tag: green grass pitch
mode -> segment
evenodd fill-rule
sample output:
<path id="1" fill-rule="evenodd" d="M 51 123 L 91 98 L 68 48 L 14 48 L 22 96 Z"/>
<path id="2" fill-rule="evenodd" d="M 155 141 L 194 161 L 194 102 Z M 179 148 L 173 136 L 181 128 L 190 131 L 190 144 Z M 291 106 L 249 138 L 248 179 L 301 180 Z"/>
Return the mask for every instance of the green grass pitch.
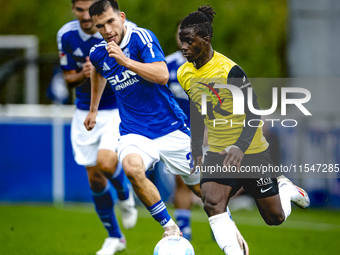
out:
<path id="1" fill-rule="evenodd" d="M 61 207 L 56 207 L 41 205 L 0 205 L 0 254 L 12 255 L 23 254 L 79 255 L 94 254 L 101 246 L 107 234 L 96 215 L 92 205 L 68 205 Z M 235 221 L 249 245 L 251 255 L 264 254 L 287 255 L 296 254 L 311 255 L 340 254 L 340 211 L 302 210 L 294 208 L 291 215 L 285 223 L 277 227 L 267 227 L 256 209 L 252 211 L 240 211 L 232 212 Z M 124 255 L 131 254 L 142 255 L 153 254 L 153 248 L 161 238 L 163 232 L 161 227 L 154 221 L 146 210 L 140 207 L 138 223 L 133 230 L 123 230 L 126 237 L 128 246 L 126 250 L 117 254 Z M 211 234 L 206 215 L 201 208 L 194 208 L 193 213 L 193 243 L 196 255 L 208 255 L 223 254 L 216 243 L 212 241 Z M 170 207 L 169 211 L 173 216 L 173 211 Z"/>

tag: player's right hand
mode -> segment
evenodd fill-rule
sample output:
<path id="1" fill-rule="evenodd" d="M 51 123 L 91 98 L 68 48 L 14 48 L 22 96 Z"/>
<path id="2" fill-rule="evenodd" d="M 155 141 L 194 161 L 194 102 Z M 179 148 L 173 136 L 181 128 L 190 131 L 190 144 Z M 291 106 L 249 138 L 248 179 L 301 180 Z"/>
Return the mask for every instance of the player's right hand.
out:
<path id="1" fill-rule="evenodd" d="M 231 147 L 228 153 L 224 150 L 218 154 L 222 155 L 226 155 L 225 160 L 224 158 L 223 164 L 225 167 L 229 167 L 236 166 L 237 172 L 239 172 L 241 164 L 242 158 L 243 160 L 244 155 L 243 151 L 236 147 L 233 147 L 232 149 Z"/>
<path id="2" fill-rule="evenodd" d="M 91 64 L 90 60 L 88 56 L 86 58 L 86 62 L 83 64 L 82 69 L 84 74 L 86 78 L 90 78 L 91 71 L 92 67 L 92 62 Z"/>
<path id="3" fill-rule="evenodd" d="M 96 117 L 98 112 L 97 111 L 95 112 L 89 112 L 84 122 L 84 125 L 87 130 L 90 131 L 95 127 L 96 121 Z"/>

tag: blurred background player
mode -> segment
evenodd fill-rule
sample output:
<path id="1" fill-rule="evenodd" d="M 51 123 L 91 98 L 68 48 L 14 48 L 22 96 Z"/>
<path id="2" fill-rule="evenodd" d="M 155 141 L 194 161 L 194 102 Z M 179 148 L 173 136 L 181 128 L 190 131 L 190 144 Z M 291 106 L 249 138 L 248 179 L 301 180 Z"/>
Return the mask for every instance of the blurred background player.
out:
<path id="1" fill-rule="evenodd" d="M 110 182 L 114 186 L 117 191 L 119 204 L 122 214 L 122 224 L 127 229 L 135 227 L 137 219 L 137 212 L 131 187 L 115 152 L 118 143 L 119 133 L 119 126 L 120 120 L 115 96 L 113 91 L 109 85 L 107 85 L 104 92 L 98 109 L 97 124 L 96 128 L 93 132 L 89 132 L 83 127 L 83 122 L 88 113 L 90 105 L 91 93 L 91 84 L 89 79 L 92 65 L 89 59 L 89 51 L 96 44 L 100 43 L 103 39 L 100 34 L 94 26 L 89 13 L 89 8 L 93 0 L 72 0 L 72 10 L 77 19 L 69 22 L 60 29 L 57 36 L 57 40 L 60 57 L 60 65 L 62 69 L 69 88 L 76 88 L 76 108 L 71 127 L 71 140 L 75 161 L 86 168 L 89 182 L 92 193 L 96 211 L 104 226 L 107 229 L 109 237 L 105 239 L 102 249 L 97 252 L 98 255 L 103 254 L 112 254 L 126 247 L 126 240 L 119 227 L 114 211 L 114 201 L 110 189 Z M 130 25 L 134 26 L 134 24 L 130 22 Z"/>

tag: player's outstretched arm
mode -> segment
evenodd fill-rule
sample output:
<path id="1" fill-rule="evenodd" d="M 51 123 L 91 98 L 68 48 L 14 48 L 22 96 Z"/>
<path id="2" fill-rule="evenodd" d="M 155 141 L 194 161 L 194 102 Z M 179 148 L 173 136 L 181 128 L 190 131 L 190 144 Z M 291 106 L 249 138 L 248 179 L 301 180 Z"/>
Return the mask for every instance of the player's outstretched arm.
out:
<path id="1" fill-rule="evenodd" d="M 107 81 L 101 74 L 97 72 L 95 68 L 91 68 L 91 103 L 88 115 L 85 120 L 84 124 L 87 130 L 90 131 L 94 128 L 96 121 L 96 117 L 98 113 L 98 109 L 99 103 L 105 87 Z"/>
<path id="2" fill-rule="evenodd" d="M 158 62 L 148 63 L 142 63 L 131 59 L 125 56 L 120 47 L 113 41 L 108 43 L 107 51 L 108 51 L 110 57 L 114 57 L 119 65 L 123 66 L 134 72 L 140 76 L 144 79 L 150 82 L 165 85 L 167 84 L 169 78 L 169 74 L 168 69 L 166 63 L 162 61 Z"/>

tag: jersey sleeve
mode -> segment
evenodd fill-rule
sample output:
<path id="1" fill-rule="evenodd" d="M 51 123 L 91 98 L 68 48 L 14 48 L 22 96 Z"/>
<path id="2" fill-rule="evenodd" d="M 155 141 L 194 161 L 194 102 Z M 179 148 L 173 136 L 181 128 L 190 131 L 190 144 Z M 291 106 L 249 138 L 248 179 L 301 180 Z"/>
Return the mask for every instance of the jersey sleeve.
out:
<path id="1" fill-rule="evenodd" d="M 99 66 L 99 62 L 98 51 L 96 47 L 97 46 L 93 46 L 90 50 L 89 55 L 90 61 L 95 68 L 98 73 L 101 73 L 101 68 Z"/>
<path id="2" fill-rule="evenodd" d="M 228 75 L 228 84 L 234 85 L 242 90 L 243 95 L 245 95 L 244 106 L 246 116 L 245 121 L 246 124 L 250 120 L 258 119 L 258 122 L 253 121 L 252 126 L 246 125 L 243 129 L 240 136 L 234 145 L 240 148 L 244 153 L 248 148 L 253 139 L 260 121 L 261 117 L 250 112 L 247 102 L 248 102 L 248 87 L 252 87 L 245 73 L 238 65 L 233 66 Z M 253 105 L 256 109 L 260 109 L 259 108 L 257 100 L 257 97 L 253 89 Z"/>
<path id="3" fill-rule="evenodd" d="M 60 66 L 62 70 L 75 70 L 78 68 L 77 67 L 76 63 L 72 57 L 72 51 L 70 46 L 70 42 L 67 40 L 67 36 L 59 30 L 58 34 L 57 35 L 57 42 L 59 53 Z"/>
<path id="4" fill-rule="evenodd" d="M 136 42 L 140 53 L 141 59 L 144 63 L 150 63 L 154 62 L 165 61 L 165 56 L 163 51 L 156 36 L 150 31 L 142 28 L 135 28 L 134 31 L 136 34 L 137 41 Z"/>

